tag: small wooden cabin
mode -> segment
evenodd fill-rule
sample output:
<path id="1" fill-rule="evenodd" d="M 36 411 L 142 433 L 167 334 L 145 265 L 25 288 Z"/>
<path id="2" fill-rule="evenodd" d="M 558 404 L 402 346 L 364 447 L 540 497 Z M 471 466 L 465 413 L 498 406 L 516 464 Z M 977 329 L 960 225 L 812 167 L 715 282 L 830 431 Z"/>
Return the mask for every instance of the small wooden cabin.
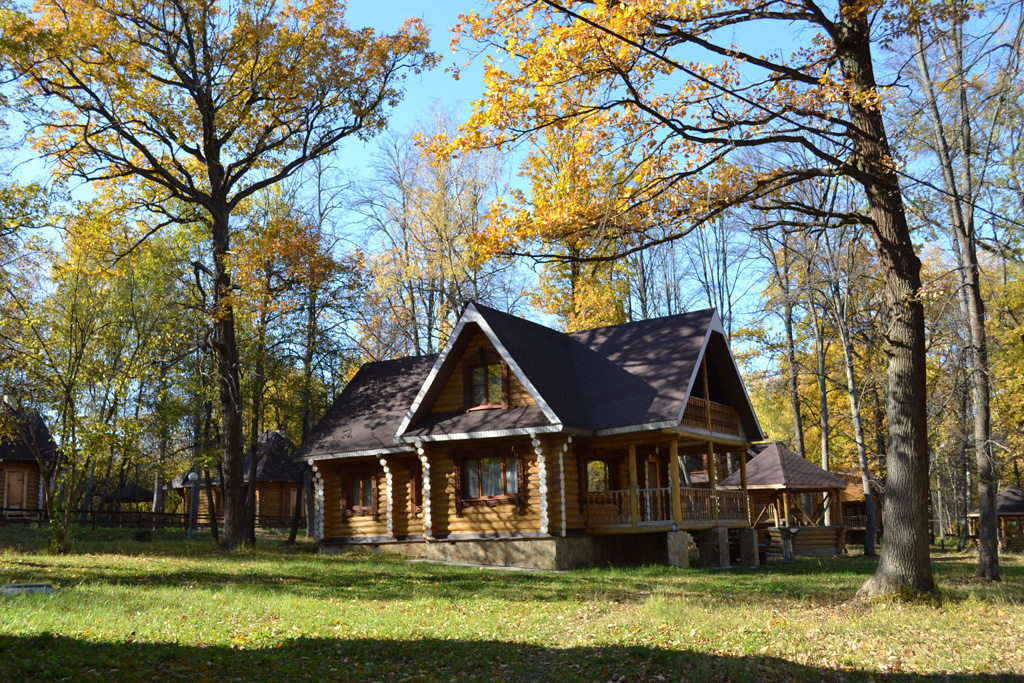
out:
<path id="1" fill-rule="evenodd" d="M 50 467 L 56 458 L 56 446 L 42 416 L 36 411 L 14 407 L 5 402 L 0 407 L 0 494 L 2 498 L 0 509 L 0 517 L 13 521 L 38 519 L 45 506 L 43 495 L 43 480 L 40 467 Z"/>
<path id="2" fill-rule="evenodd" d="M 460 562 L 555 568 L 622 562 L 687 562 L 689 534 L 696 536 L 702 565 L 729 565 L 729 534 L 744 551 L 742 562 L 757 563 L 744 490 L 727 492 L 716 485 L 728 454 L 739 454 L 763 437 L 716 312 L 709 310 L 567 334 L 471 302 L 440 354 L 366 364 L 360 369 L 295 456 L 312 467 L 314 486 L 314 536 L 324 550 L 367 547 Z M 689 485 L 683 462 L 691 457 L 711 464 L 706 486 Z"/>
<path id="3" fill-rule="evenodd" d="M 265 432 L 259 436 L 257 452 L 256 501 L 257 526 L 271 528 L 289 526 L 292 522 L 299 489 L 303 481 L 303 466 L 292 457 L 295 451 L 295 445 L 288 437 L 277 431 Z M 173 480 L 167 488 L 179 491 L 183 498 L 183 511 L 187 517 L 191 505 L 192 495 L 186 471 Z M 201 477 L 197 483 L 200 489 L 198 497 L 197 520 L 199 524 L 208 524 L 210 515 L 205 477 Z M 223 518 L 222 495 L 219 475 L 211 472 L 211 483 L 215 509 L 218 520 Z M 251 454 L 246 453 L 244 465 L 244 481 L 247 488 L 250 480 Z M 300 524 L 305 524 L 305 508 L 299 511 Z"/>
<path id="4" fill-rule="evenodd" d="M 770 552 L 787 557 L 794 555 L 831 555 L 843 552 L 845 540 L 842 512 L 839 502 L 840 494 L 847 486 L 846 482 L 801 457 L 779 442 L 754 446 L 749 452 L 752 457 L 746 466 L 746 488 L 749 494 L 752 521 L 755 527 L 767 530 L 770 540 Z M 735 473 L 720 483 L 723 488 L 741 489 L 743 485 L 739 473 Z M 831 503 L 834 518 L 832 526 L 821 526 L 825 505 Z M 815 504 L 809 509 L 804 509 L 805 494 L 824 494 L 819 496 L 808 496 Z"/>
<path id="5" fill-rule="evenodd" d="M 996 504 L 996 511 L 998 522 L 999 547 L 1002 552 L 1010 552 L 1017 553 L 1024 552 L 1024 492 L 1016 486 L 1008 486 L 997 495 Z M 968 513 L 972 536 L 978 537 L 979 532 L 978 526 L 980 514 L 979 509 L 975 508 Z"/>

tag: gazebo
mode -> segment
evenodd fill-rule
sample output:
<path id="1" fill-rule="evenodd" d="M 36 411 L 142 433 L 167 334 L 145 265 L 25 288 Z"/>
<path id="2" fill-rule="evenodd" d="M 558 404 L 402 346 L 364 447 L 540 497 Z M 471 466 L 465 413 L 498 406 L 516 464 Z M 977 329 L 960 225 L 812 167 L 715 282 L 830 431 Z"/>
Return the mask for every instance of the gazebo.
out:
<path id="1" fill-rule="evenodd" d="M 830 555 L 842 552 L 845 544 L 840 496 L 847 483 L 801 457 L 779 442 L 754 446 L 746 454 L 752 457 L 746 466 L 749 506 L 752 525 L 768 530 L 771 540 L 771 551 L 788 558 L 795 554 L 814 555 Z M 741 488 L 740 473 L 735 472 L 720 483 L 721 488 Z M 830 504 L 834 518 L 832 526 L 819 526 L 826 504 Z M 811 508 L 803 503 L 804 494 L 822 494 Z"/>
<path id="2" fill-rule="evenodd" d="M 1000 550 L 1004 552 L 1024 552 L 1024 492 L 1016 486 L 1009 486 L 1001 491 L 997 496 L 996 503 L 996 511 L 999 524 Z M 972 535 L 978 536 L 979 509 L 975 508 L 968 513 Z"/>

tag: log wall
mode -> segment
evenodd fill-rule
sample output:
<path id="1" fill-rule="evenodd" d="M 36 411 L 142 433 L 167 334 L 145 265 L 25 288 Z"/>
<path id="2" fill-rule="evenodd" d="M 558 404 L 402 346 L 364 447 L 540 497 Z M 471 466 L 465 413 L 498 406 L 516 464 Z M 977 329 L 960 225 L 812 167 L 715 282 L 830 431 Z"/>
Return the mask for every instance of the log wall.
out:
<path id="1" fill-rule="evenodd" d="M 537 458 L 528 442 L 515 442 L 517 452 L 522 454 L 526 481 L 526 509 L 521 515 L 517 503 L 504 503 L 493 507 L 477 504 L 464 506 L 460 518 L 456 513 L 456 496 L 454 463 L 448 448 L 429 445 L 424 445 L 430 463 L 432 531 L 435 537 L 453 534 L 486 534 L 539 533 L 540 525 L 538 466 Z M 551 513 L 550 500 L 551 468 L 549 456 L 549 518 Z"/>

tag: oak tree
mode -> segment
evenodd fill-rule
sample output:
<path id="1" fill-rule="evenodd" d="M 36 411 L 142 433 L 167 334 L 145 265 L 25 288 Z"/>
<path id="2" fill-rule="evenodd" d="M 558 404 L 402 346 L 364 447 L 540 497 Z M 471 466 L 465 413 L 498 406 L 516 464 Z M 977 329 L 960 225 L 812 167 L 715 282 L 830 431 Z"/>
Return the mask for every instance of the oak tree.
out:
<path id="1" fill-rule="evenodd" d="M 225 547 L 246 541 L 242 464 L 242 428 L 238 354 L 231 300 L 232 276 L 226 257 L 231 249 L 232 213 L 249 196 L 294 174 L 312 159 L 331 153 L 345 137 L 367 138 L 384 127 L 390 107 L 400 99 L 404 77 L 434 64 L 425 27 L 412 18 L 393 34 L 380 36 L 370 29 L 353 29 L 345 22 L 344 3 L 330 0 L 280 3 L 264 0 L 113 0 L 42 0 L 22 28 L 23 48 L 10 55 L 26 89 L 39 103 L 36 143 L 56 163 L 59 173 L 94 181 L 137 181 L 149 188 L 151 209 L 159 213 L 172 200 L 194 208 L 208 228 L 214 275 L 211 315 L 218 368 L 225 469 Z"/>
<path id="2" fill-rule="evenodd" d="M 599 125 L 633 150 L 633 170 L 620 178 L 617 203 L 593 229 L 594 239 L 610 240 L 622 255 L 677 237 L 718 217 L 731 206 L 770 199 L 786 187 L 842 176 L 854 181 L 864 196 L 866 209 L 835 214 L 827 207 L 793 206 L 814 220 L 868 227 L 885 285 L 886 317 L 888 462 L 886 542 L 876 574 L 863 586 L 864 593 L 935 590 L 928 551 L 928 460 L 924 313 L 919 294 L 921 265 L 911 238 L 897 164 L 886 133 L 882 92 L 875 80 L 872 42 L 909 30 L 916 18 L 897 2 L 843 0 L 825 7 L 812 0 L 697 3 L 639 0 L 635 2 L 539 0 L 492 0 L 489 13 L 463 15 L 453 43 L 477 55 L 492 51 L 503 57 L 484 61 L 486 90 L 457 139 L 436 141 L 440 153 L 532 142 L 547 127 Z M 779 36 L 780 43 L 764 53 L 737 43 L 737 35 Z M 776 162 L 767 170 L 746 165 L 742 152 L 769 150 Z M 492 232 L 495 242 L 524 250 L 500 219 Z M 677 228 L 651 235 L 653 225 Z M 602 231 L 608 225 L 619 226 L 613 234 Z"/>

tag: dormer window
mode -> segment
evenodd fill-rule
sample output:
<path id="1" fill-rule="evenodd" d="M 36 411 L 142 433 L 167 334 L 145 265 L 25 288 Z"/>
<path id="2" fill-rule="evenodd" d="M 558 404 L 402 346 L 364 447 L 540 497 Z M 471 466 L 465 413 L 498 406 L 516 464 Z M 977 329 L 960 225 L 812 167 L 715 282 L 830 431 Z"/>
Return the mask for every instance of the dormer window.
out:
<path id="1" fill-rule="evenodd" d="M 481 347 L 477 352 L 469 355 L 464 359 L 465 405 L 468 410 L 509 407 L 508 394 L 508 367 L 497 352 L 492 349 Z"/>

